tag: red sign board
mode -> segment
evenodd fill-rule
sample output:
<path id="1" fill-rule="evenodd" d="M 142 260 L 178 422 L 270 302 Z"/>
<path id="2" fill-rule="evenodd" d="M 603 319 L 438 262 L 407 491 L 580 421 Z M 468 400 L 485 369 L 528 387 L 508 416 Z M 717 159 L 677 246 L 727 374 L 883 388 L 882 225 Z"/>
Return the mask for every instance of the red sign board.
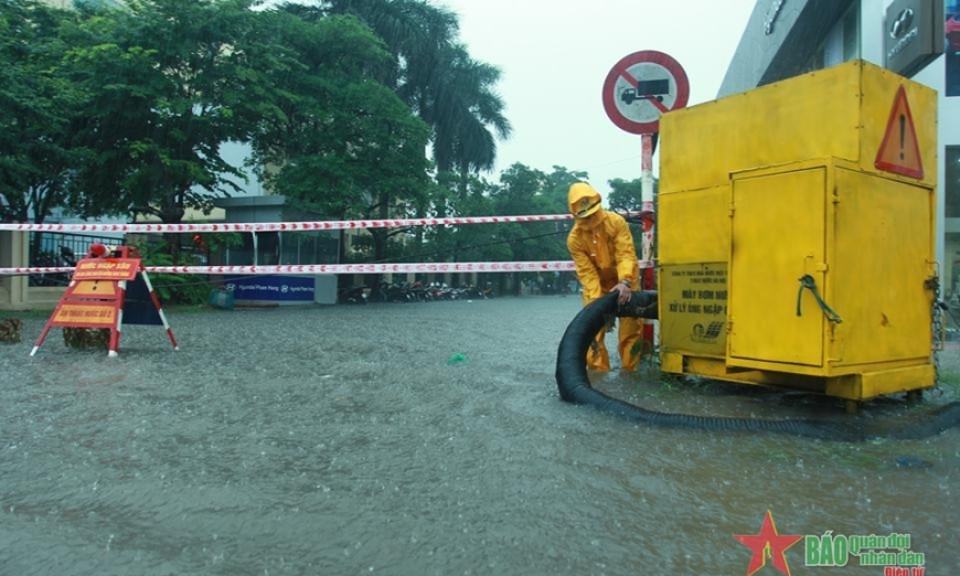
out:
<path id="1" fill-rule="evenodd" d="M 78 262 L 74 272 L 73 280 L 131 280 L 135 278 L 139 268 L 140 259 L 134 258 L 84 258 Z"/>
<path id="2" fill-rule="evenodd" d="M 117 283 L 126 279 L 126 268 L 132 266 L 134 278 L 139 268 L 139 259 L 124 259 L 120 262 L 115 259 L 109 263 L 106 259 L 86 258 L 77 263 L 73 279 L 54 311 L 49 321 L 49 326 L 56 326 L 80 328 L 104 328 L 117 329 L 119 312 L 123 307 L 123 291 Z M 122 273 L 124 277 L 118 278 L 109 277 L 113 274 L 119 275 Z M 78 276 L 88 279 L 77 280 Z M 100 264 L 107 264 L 101 270 Z M 95 277 L 99 279 L 89 279 Z"/>
<path id="3" fill-rule="evenodd" d="M 74 327 L 111 328 L 116 327 L 118 302 L 89 302 L 84 304 L 64 303 L 57 308 L 51 321 L 51 325 L 55 326 Z"/>
<path id="4" fill-rule="evenodd" d="M 616 63 L 607 75 L 603 88 L 602 97 L 605 111 L 615 125 L 628 132 L 635 134 L 652 134 L 658 132 L 660 115 L 672 110 L 685 107 L 689 98 L 689 83 L 683 68 L 669 55 L 653 50 L 646 50 L 630 54 Z"/>

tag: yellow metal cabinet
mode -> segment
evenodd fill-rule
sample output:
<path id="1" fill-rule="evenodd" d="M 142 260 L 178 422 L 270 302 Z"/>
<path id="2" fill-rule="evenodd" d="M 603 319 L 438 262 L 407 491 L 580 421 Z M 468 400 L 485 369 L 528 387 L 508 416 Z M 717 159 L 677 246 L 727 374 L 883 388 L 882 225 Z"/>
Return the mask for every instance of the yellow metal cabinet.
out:
<path id="1" fill-rule="evenodd" d="M 931 326 L 935 282 L 936 92 L 869 63 L 858 61 L 665 115 L 661 121 L 661 183 L 658 207 L 661 360 L 664 372 L 694 374 L 737 382 L 801 388 L 853 400 L 930 387 L 934 384 Z"/>

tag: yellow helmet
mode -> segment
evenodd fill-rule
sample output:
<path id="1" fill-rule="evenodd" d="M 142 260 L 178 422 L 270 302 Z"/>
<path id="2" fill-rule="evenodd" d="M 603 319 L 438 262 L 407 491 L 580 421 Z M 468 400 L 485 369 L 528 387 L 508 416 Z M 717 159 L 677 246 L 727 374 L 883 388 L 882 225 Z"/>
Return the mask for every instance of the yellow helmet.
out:
<path id="1" fill-rule="evenodd" d="M 601 196 L 590 184 L 583 182 L 577 182 L 570 186 L 568 194 L 568 206 L 571 213 L 577 218 L 585 218 L 597 212 L 601 207 Z"/>

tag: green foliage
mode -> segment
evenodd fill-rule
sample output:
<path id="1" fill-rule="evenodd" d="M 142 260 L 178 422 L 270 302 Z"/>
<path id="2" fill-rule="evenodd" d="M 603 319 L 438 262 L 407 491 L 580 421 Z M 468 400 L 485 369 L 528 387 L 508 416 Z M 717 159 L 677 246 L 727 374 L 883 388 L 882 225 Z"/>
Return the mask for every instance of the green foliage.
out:
<path id="1" fill-rule="evenodd" d="M 27 0 L 0 0 L 0 129 L 0 205 L 8 218 L 25 222 L 32 216 L 37 223 L 42 222 L 52 208 L 64 201 L 67 176 L 82 155 L 82 150 L 72 144 L 82 91 L 69 80 L 59 62 L 68 48 L 63 31 L 77 18 L 73 13 L 52 9 L 38 2 Z"/>
<path id="2" fill-rule="evenodd" d="M 561 177 L 556 172 L 565 172 L 564 168 L 556 169 L 554 174 L 550 176 L 538 170 L 531 169 L 521 164 L 514 164 L 501 175 L 501 184 L 492 195 L 494 214 L 532 214 L 557 213 L 555 188 Z M 569 257 L 565 242 L 566 234 L 569 229 L 568 223 L 558 221 L 540 223 L 512 224 L 503 227 L 503 234 L 512 237 L 527 237 L 521 242 L 517 242 L 511 246 L 512 260 L 563 260 Z"/>
<path id="3" fill-rule="evenodd" d="M 206 303 L 212 284 L 200 275 L 182 274 L 150 273 L 150 280 L 158 297 L 163 303 L 193 305 Z M 144 266 L 194 266 L 203 264 L 196 254 L 188 252 L 178 252 L 178 257 L 174 258 L 168 245 L 164 242 L 148 241 L 144 240 L 132 243 L 139 253 Z"/>
<path id="4" fill-rule="evenodd" d="M 463 47 L 455 46 L 444 53 L 445 61 L 438 79 L 442 82 L 441 87 L 431 83 L 426 87 L 429 97 L 425 99 L 428 105 L 423 108 L 423 116 L 434 128 L 433 152 L 439 170 L 457 170 L 461 178 L 461 186 L 468 173 L 492 169 L 496 158 L 496 144 L 491 129 L 501 138 L 508 138 L 512 131 L 511 125 L 503 113 L 504 105 L 493 89 L 500 76 L 500 71 L 496 67 L 471 59 Z"/>
<path id="5" fill-rule="evenodd" d="M 570 183 L 586 177 L 585 173 L 571 171 L 556 165 L 550 174 L 516 163 L 503 173 L 499 183 L 495 184 L 476 178 L 468 178 L 466 188 L 461 188 L 459 177 L 451 173 L 439 173 L 435 190 L 431 191 L 432 204 L 422 215 L 428 217 L 439 217 L 541 214 L 566 213 L 566 194 Z M 530 260 L 565 260 L 569 258 L 566 246 L 566 237 L 570 227 L 570 221 L 509 223 L 455 227 L 426 227 L 422 239 L 423 243 L 419 254 L 438 261 L 507 261 Z"/>
<path id="6" fill-rule="evenodd" d="M 612 190 L 608 199 L 608 204 L 611 210 L 626 212 L 633 212 L 640 211 L 642 207 L 642 179 L 636 179 L 628 181 L 620 179 L 614 179 L 609 182 Z M 654 178 L 654 188 L 653 193 L 655 202 L 657 197 L 659 189 L 659 180 Z"/>
<path id="7" fill-rule="evenodd" d="M 285 120 L 275 125 L 264 125 L 253 141 L 257 164 L 271 169 L 261 171 L 261 176 L 296 208 L 344 219 L 380 219 L 410 216 L 424 201 L 428 180 L 425 150 L 430 130 L 391 89 L 378 80 L 393 62 L 381 39 L 354 16 L 332 16 L 308 22 L 284 12 L 273 13 L 272 30 L 293 53 L 301 69 L 298 74 L 279 73 L 270 78 L 284 96 L 279 102 Z M 404 231 L 373 229 L 370 255 L 378 260 L 386 258 L 390 238 Z"/>
<path id="8" fill-rule="evenodd" d="M 496 156 L 496 137 L 508 138 L 512 128 L 504 113 L 504 104 L 494 89 L 501 75 L 497 67 L 473 59 L 457 39 L 458 17 L 450 10 L 422 0 L 329 0 L 327 9 L 332 13 L 355 15 L 369 25 L 384 42 L 393 56 L 393 67 L 390 74 L 382 79 L 430 126 L 433 154 L 439 172 L 456 172 L 459 179 L 458 186 L 462 191 L 466 186 L 469 175 L 493 167 Z"/>
<path id="9" fill-rule="evenodd" d="M 88 14 L 77 30 L 74 45 L 65 58 L 73 81 L 89 95 L 80 110 L 84 119 L 76 140 L 90 151 L 87 160 L 72 180 L 71 206 L 84 217 L 106 214 L 153 214 L 165 222 L 179 222 L 189 207 L 209 212 L 214 198 L 230 195 L 246 177 L 241 168 L 225 162 L 219 154 L 221 144 L 246 140 L 262 122 L 269 121 L 277 112 L 272 103 L 272 89 L 264 70 L 276 65 L 271 37 L 261 33 L 258 13 L 251 10 L 252 0 L 142 0 L 126 2 L 126 8 Z"/>
<path id="10" fill-rule="evenodd" d="M 49 207 L 65 202 L 80 216 L 155 214 L 164 222 L 179 222 L 188 209 L 209 210 L 214 199 L 231 194 L 244 179 L 244 167 L 227 165 L 218 153 L 222 144 L 237 141 L 253 145 L 252 165 L 271 191 L 285 196 L 290 206 L 340 219 L 362 219 L 566 213 L 566 187 L 587 174 L 555 166 L 550 174 L 515 163 L 493 184 L 477 175 L 494 164 L 497 138 L 508 138 L 511 128 L 494 88 L 501 74 L 495 67 L 473 59 L 457 38 L 457 15 L 426 0 L 331 0 L 311 6 L 293 4 L 253 11 L 255 0 L 127 0 L 122 9 L 58 11 L 32 0 L 0 0 L 0 145 L 0 196 L 19 220 L 33 209 L 41 220 Z M 569 222 L 376 229 L 355 244 L 362 260 L 566 260 L 565 238 Z M 165 275 L 157 283 L 163 296 L 181 301 L 204 300 L 208 285 L 191 276 Z M 172 245 L 142 247 L 149 264 L 193 264 Z M 620 200 L 621 181 L 612 181 L 611 207 L 629 209 L 629 195 Z M 203 234 L 208 248 L 240 241 L 221 234 Z M 434 167 L 424 151 L 432 144 Z"/>

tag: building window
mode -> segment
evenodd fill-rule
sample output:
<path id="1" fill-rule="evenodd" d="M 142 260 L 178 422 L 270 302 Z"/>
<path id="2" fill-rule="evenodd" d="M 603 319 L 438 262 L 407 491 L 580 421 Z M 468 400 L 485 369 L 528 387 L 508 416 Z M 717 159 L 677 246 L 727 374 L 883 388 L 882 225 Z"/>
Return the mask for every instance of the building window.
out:
<path id="1" fill-rule="evenodd" d="M 960 146 L 945 146 L 945 175 L 942 189 L 944 193 L 945 203 L 945 216 L 948 218 L 960 218 Z"/>
<path id="2" fill-rule="evenodd" d="M 256 240 L 253 234 L 243 233 L 241 246 L 229 248 L 227 252 L 227 264 L 236 266 L 259 265 L 263 266 L 282 265 L 336 264 L 339 259 L 339 231 L 306 231 L 284 232 L 268 231 L 256 233 Z"/>
<path id="3" fill-rule="evenodd" d="M 952 97 L 960 96 L 960 2 L 953 0 L 946 5 L 946 11 L 945 34 L 946 38 L 945 51 L 945 96 Z"/>

